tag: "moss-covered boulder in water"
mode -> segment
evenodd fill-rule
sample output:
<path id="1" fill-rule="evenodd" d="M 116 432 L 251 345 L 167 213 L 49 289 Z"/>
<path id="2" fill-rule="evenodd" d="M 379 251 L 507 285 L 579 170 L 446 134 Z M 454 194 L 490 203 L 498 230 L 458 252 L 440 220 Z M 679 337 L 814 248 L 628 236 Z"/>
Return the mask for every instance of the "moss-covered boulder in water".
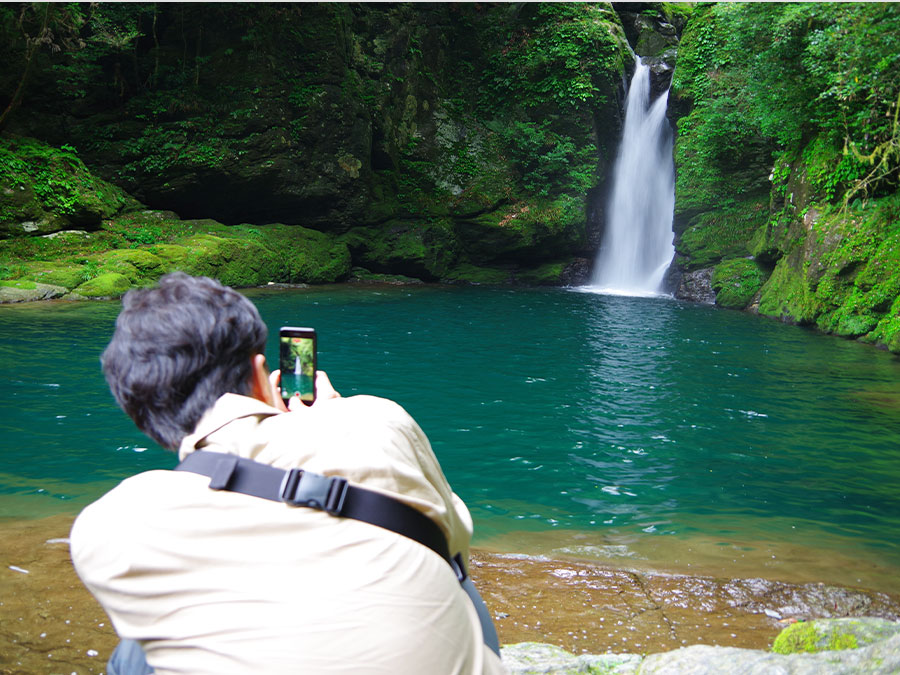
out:
<path id="1" fill-rule="evenodd" d="M 274 252 L 256 241 L 233 239 L 204 234 L 197 234 L 179 242 L 190 251 L 180 265 L 181 269 L 189 274 L 207 276 L 217 279 L 227 286 L 244 287 L 260 285 L 280 279 L 283 274 L 283 263 Z"/>
<path id="2" fill-rule="evenodd" d="M 395 273 L 427 280 L 436 280 L 445 276 L 458 255 L 458 243 L 455 232 L 449 222 L 445 220 L 430 222 L 402 221 L 396 220 L 379 226 L 355 228 L 341 238 L 359 265 L 375 272 L 386 273 Z"/>
<path id="3" fill-rule="evenodd" d="M 716 304 L 727 308 L 742 309 L 748 306 L 761 287 L 764 277 L 764 273 L 755 261 L 748 259 L 735 259 L 721 262 L 714 268 L 711 281 L 712 288 L 716 294 Z"/>
<path id="4" fill-rule="evenodd" d="M 99 275 L 75 288 L 73 292 L 76 296 L 80 296 L 88 298 L 113 298 L 121 296 L 131 288 L 132 284 L 126 276 L 115 272 L 108 272 Z"/>
<path id="5" fill-rule="evenodd" d="M 289 283 L 332 283 L 347 278 L 351 269 L 351 255 L 346 243 L 332 235 L 299 226 L 290 226 L 282 224 L 271 224 L 257 228 L 259 239 L 265 242 L 266 247 L 274 251 L 283 261 L 284 275 L 277 280 Z"/>

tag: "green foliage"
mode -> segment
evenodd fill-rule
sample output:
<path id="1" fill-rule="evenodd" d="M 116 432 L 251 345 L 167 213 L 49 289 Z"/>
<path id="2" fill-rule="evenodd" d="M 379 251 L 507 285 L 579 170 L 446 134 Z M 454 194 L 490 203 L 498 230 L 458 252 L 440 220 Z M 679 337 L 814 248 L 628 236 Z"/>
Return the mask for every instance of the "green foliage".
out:
<path id="1" fill-rule="evenodd" d="M 505 48 L 493 54 L 486 95 L 506 99 L 512 97 L 527 106 L 536 107 L 550 104 L 563 111 L 578 109 L 585 102 L 601 103 L 613 88 L 600 85 L 613 85 L 612 76 L 624 68 L 621 38 L 617 31 L 618 20 L 601 6 L 585 3 L 539 3 L 530 8 L 530 21 L 515 27 L 505 36 Z M 494 106 L 493 100 L 484 102 L 489 108 Z"/>
<path id="2" fill-rule="evenodd" d="M 773 153 L 803 147 L 812 138 L 818 139 L 807 155 L 815 169 L 811 177 L 828 198 L 859 193 L 871 196 L 896 188 L 900 163 L 900 39 L 900 7 L 890 3 L 717 3 L 704 6 L 691 17 L 683 37 L 673 84 L 676 94 L 693 102 L 692 112 L 680 125 L 676 158 L 679 168 L 679 197 L 687 194 L 688 200 L 712 204 L 739 188 L 728 174 L 738 164 L 770 161 Z"/>
<path id="3" fill-rule="evenodd" d="M 122 191 L 92 175 L 70 146 L 56 149 L 30 138 L 16 137 L 2 137 L 0 141 L 0 185 L 14 192 L 24 193 L 35 200 L 34 207 L 22 202 L 7 205 L 5 199 L 0 200 L 0 221 L 16 220 L 19 213 L 30 211 L 30 215 L 39 216 L 44 212 L 54 215 L 97 222 L 103 217 L 110 217 L 130 203 Z"/>
<path id="4" fill-rule="evenodd" d="M 519 169 L 523 186 L 531 193 L 541 197 L 548 197 L 563 191 L 572 194 L 585 194 L 595 181 L 597 157 L 597 147 L 591 142 L 578 147 L 572 138 L 555 132 L 551 120 L 539 122 L 516 122 L 502 127 L 498 132 L 509 153 L 509 157 Z"/>
<path id="5" fill-rule="evenodd" d="M 821 215 L 809 226 L 803 228 L 803 237 L 791 246 L 792 252 L 778 261 L 772 274 L 761 290 L 760 313 L 816 326 L 826 332 L 885 345 L 894 352 L 900 350 L 900 315 L 897 311 L 900 306 L 900 194 L 845 210 L 835 208 Z"/>

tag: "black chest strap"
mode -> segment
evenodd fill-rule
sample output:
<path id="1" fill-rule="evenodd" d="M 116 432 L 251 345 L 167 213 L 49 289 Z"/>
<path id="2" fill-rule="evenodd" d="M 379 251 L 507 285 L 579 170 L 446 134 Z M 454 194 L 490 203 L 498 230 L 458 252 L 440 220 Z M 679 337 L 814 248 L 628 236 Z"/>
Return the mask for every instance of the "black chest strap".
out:
<path id="1" fill-rule="evenodd" d="M 287 471 L 247 459 L 228 454 L 205 451 L 195 451 L 187 456 L 175 469 L 210 476 L 210 489 L 237 492 L 275 501 L 322 510 L 332 515 L 362 521 L 397 533 L 421 543 L 439 555 L 453 567 L 461 582 L 465 579 L 466 573 L 460 557 L 451 555 L 444 535 L 436 523 L 419 511 L 401 501 L 373 491 L 351 485 L 344 478 L 336 476 L 330 477 L 296 468 Z"/>
<path id="2" fill-rule="evenodd" d="M 295 506 L 303 506 L 322 510 L 332 515 L 356 520 L 378 526 L 416 541 L 440 555 L 453 569 L 462 587 L 473 603 L 477 612 L 485 643 L 493 652 L 500 656 L 499 640 L 489 612 L 476 588 L 467 574 L 461 554 L 451 556 L 446 539 L 436 523 L 419 511 L 398 500 L 376 492 L 351 485 L 342 477 L 330 477 L 296 468 L 286 471 L 251 460 L 227 454 L 207 451 L 195 451 L 187 456 L 175 469 L 210 476 L 210 489 L 237 492 Z"/>

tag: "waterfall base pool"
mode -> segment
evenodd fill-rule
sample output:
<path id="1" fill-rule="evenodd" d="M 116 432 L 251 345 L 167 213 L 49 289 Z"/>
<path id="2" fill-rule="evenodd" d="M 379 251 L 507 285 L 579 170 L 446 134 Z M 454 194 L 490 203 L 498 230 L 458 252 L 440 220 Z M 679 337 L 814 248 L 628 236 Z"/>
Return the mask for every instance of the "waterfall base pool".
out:
<path id="1" fill-rule="evenodd" d="M 345 286 L 289 291 L 247 290 L 270 327 L 269 361 L 274 364 L 279 325 L 312 325 L 319 333 L 319 363 L 344 395 L 366 393 L 390 397 L 405 406 L 428 434 L 452 485 L 468 504 L 476 522 L 475 544 L 491 549 L 557 557 L 586 557 L 613 565 L 726 576 L 758 576 L 796 581 L 821 581 L 897 592 L 900 550 L 900 361 L 888 353 L 754 316 L 659 298 L 623 298 L 557 289 Z M 0 365 L 6 386 L 0 394 L 3 452 L 0 456 L 0 517 L 16 519 L 75 512 L 127 476 L 140 471 L 174 466 L 174 458 L 143 437 L 114 405 L 99 369 L 98 357 L 112 333 L 118 302 L 0 306 Z"/>

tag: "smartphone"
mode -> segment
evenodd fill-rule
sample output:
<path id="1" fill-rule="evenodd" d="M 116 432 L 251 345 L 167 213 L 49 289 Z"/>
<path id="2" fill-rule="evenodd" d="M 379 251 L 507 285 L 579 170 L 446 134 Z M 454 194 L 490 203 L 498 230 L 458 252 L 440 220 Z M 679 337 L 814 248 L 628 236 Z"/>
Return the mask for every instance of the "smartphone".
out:
<path id="1" fill-rule="evenodd" d="M 281 374 L 280 381 L 281 395 L 285 403 L 298 392 L 302 402 L 307 405 L 312 405 L 316 398 L 315 379 L 317 363 L 316 333 L 314 329 L 301 327 L 281 327 L 279 334 L 279 363 Z"/>

